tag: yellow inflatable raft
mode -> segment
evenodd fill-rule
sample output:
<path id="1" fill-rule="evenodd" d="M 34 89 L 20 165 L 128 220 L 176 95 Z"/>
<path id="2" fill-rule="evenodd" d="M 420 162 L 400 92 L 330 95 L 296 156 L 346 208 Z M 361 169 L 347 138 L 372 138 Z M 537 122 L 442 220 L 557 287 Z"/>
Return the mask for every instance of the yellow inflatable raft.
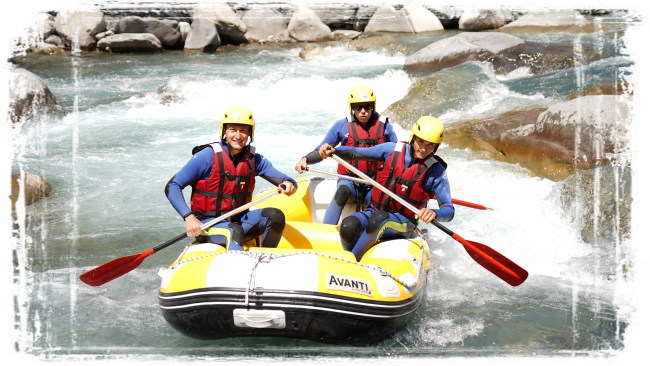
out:
<path id="1" fill-rule="evenodd" d="M 294 337 L 329 343 L 364 344 L 376 342 L 385 338 L 403 326 L 414 314 L 424 295 L 428 270 L 430 265 L 429 247 L 423 238 L 399 239 L 381 242 L 369 250 L 360 261 L 342 248 L 337 226 L 320 223 L 336 188 L 336 180 L 308 177 L 298 180 L 299 190 L 292 196 L 277 195 L 261 203 L 256 209 L 275 206 L 283 211 L 287 221 L 282 240 L 277 248 L 257 248 L 252 241 L 246 251 L 226 251 L 222 246 L 208 243 L 193 243 L 187 246 L 169 268 L 161 273 L 162 279 L 159 295 L 159 304 L 165 319 L 181 333 L 198 339 L 216 339 L 230 337 L 253 336 Z M 342 216 L 352 211 L 354 204 L 348 204 Z"/>

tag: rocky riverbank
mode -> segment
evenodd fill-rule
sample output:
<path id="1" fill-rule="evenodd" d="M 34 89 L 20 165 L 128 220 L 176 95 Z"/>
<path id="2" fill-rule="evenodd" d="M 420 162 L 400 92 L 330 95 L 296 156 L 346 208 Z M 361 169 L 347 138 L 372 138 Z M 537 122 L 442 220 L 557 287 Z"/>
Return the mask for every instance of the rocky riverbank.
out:
<path id="1" fill-rule="evenodd" d="M 235 4 L 223 2 L 203 2 L 195 4 L 188 3 L 158 8 L 129 8 L 111 7 L 107 5 L 77 10 L 51 10 L 41 12 L 14 42 L 19 52 L 61 53 L 77 51 L 126 52 L 150 52 L 181 49 L 189 51 L 213 52 L 223 45 L 276 42 L 318 42 L 357 37 L 361 34 L 369 34 L 385 32 L 418 33 L 454 29 L 473 32 L 491 30 L 516 33 L 521 30 L 537 32 L 569 31 L 592 32 L 598 28 L 586 16 L 604 13 L 598 10 L 551 10 L 535 11 L 500 9 L 481 9 L 427 5 L 374 5 L 347 3 L 301 5 L 297 3 L 255 3 Z"/>

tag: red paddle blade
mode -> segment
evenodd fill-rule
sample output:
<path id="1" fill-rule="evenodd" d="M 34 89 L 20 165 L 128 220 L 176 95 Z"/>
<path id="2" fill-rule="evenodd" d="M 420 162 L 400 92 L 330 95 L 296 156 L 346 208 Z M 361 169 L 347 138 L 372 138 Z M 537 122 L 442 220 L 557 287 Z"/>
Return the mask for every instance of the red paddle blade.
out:
<path id="1" fill-rule="evenodd" d="M 466 201 L 464 201 L 456 199 L 452 199 L 452 203 L 455 204 L 459 205 L 476 209 L 485 210 L 492 210 L 492 209 L 482 205 Z"/>
<path id="2" fill-rule="evenodd" d="M 528 272 L 524 269 L 489 246 L 476 242 L 466 240 L 455 234 L 453 238 L 457 240 L 462 244 L 469 255 L 479 264 L 512 286 L 517 286 L 523 283 L 528 278 Z"/>
<path id="3" fill-rule="evenodd" d="M 97 267 L 80 275 L 80 279 L 85 283 L 92 286 L 99 286 L 123 275 L 131 271 L 139 266 L 147 256 L 152 255 L 154 250 L 150 249 L 140 254 L 136 254 L 117 258 L 111 261 Z"/>

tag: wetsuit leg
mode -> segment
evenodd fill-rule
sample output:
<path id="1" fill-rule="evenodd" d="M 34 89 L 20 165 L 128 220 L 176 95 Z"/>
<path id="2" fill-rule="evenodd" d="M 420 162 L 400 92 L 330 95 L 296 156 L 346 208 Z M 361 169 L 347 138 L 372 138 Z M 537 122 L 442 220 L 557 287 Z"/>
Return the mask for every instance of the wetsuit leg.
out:
<path id="1" fill-rule="evenodd" d="M 244 243 L 244 234 L 242 226 L 236 223 L 232 223 L 227 221 L 222 221 L 207 229 L 207 235 L 200 235 L 196 241 L 213 243 L 222 245 L 228 250 L 243 250 L 242 244 Z M 208 219 L 204 221 L 210 221 Z"/>
<path id="2" fill-rule="evenodd" d="M 265 208 L 260 210 L 255 210 L 247 212 L 241 219 L 241 224 L 243 228 L 246 241 L 253 239 L 262 235 L 262 247 L 268 247 L 275 248 L 280 242 L 285 225 L 285 217 L 283 212 L 276 208 Z"/>
<path id="3" fill-rule="evenodd" d="M 342 220 L 340 228 L 340 236 L 343 247 L 345 250 L 352 251 L 359 236 L 365 229 L 368 224 L 368 220 L 371 215 L 372 211 L 368 210 L 358 212 L 354 213 Z"/>
<path id="4" fill-rule="evenodd" d="M 406 217 L 398 213 L 391 213 L 380 210 L 372 213 L 368 221 L 368 225 L 355 244 L 352 252 L 359 261 L 367 251 L 381 239 L 400 238 L 409 237 L 412 233 L 415 227 Z"/>
<path id="5" fill-rule="evenodd" d="M 326 224 L 337 225 L 339 221 L 343 208 L 351 196 L 353 198 L 356 196 L 353 182 L 345 179 L 339 179 L 337 183 L 337 189 L 334 196 L 325 213 L 323 223 Z"/>
<path id="6" fill-rule="evenodd" d="M 351 251 L 354 243 L 363 229 L 360 219 L 353 214 L 343 219 L 340 226 L 340 236 L 343 247 L 346 251 Z"/>

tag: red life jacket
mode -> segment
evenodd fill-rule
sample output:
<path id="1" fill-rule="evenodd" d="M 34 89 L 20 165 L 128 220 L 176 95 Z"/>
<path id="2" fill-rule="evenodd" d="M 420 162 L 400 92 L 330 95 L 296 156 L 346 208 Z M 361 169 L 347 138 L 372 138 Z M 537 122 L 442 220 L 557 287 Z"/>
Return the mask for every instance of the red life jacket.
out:
<path id="1" fill-rule="evenodd" d="M 439 162 L 435 156 L 431 155 L 421 163 L 413 164 L 406 169 L 405 164 L 406 149 L 408 148 L 408 144 L 404 142 L 396 143 L 395 150 L 386 162 L 382 170 L 377 173 L 376 181 L 414 206 L 419 209 L 425 208 L 429 200 L 435 197 L 434 193 L 424 191 L 422 184 L 427 171 L 434 164 Z M 371 203 L 379 210 L 383 210 L 393 212 L 398 212 L 407 217 L 412 219 L 415 214 L 380 190 L 374 187 L 371 196 Z"/>
<path id="2" fill-rule="evenodd" d="M 251 201 L 255 183 L 256 172 L 254 147 L 250 146 L 245 147 L 244 155 L 236 166 L 234 164 L 228 152 L 224 150 L 219 142 L 195 147 L 192 152 L 194 154 L 210 145 L 214 149 L 213 166 L 210 176 L 206 179 L 196 181 L 192 184 L 191 209 L 194 213 L 204 217 L 216 217 L 233 209 Z"/>
<path id="3" fill-rule="evenodd" d="M 348 115 L 348 139 L 340 146 L 367 147 L 374 146 L 385 142 L 384 134 L 385 128 L 386 118 L 378 114 L 377 119 L 371 127 L 366 131 L 361 125 L 361 124 L 355 121 L 350 121 L 351 117 Z M 354 161 L 350 163 L 362 172 L 366 173 L 372 177 L 379 170 L 383 167 L 383 162 L 369 161 Z M 337 174 L 349 174 L 349 170 L 339 164 L 337 170 Z"/>

